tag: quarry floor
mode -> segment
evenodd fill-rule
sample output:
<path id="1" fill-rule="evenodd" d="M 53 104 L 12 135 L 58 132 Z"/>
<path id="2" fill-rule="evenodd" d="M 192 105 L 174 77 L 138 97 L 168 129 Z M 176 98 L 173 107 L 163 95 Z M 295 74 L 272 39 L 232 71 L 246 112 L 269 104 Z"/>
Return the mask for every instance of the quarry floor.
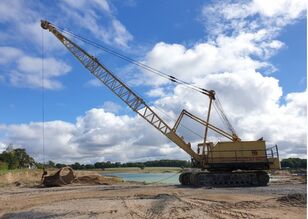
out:
<path id="1" fill-rule="evenodd" d="M 11 186 L 0 188 L 0 217 L 3 218 L 169 218 L 268 218 L 306 218 L 306 183 L 296 183 L 282 183 L 272 184 L 266 187 L 248 188 L 194 188 L 171 185 L 144 185 L 132 183 L 125 183 L 114 185 L 93 185 L 75 184 L 67 186 L 54 188 L 31 188 Z"/>

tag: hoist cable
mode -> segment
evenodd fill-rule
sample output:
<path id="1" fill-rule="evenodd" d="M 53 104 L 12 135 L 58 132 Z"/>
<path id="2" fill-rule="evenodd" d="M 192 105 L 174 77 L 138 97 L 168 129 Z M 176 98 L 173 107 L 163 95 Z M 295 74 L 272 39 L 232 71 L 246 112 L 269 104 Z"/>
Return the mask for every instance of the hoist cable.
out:
<path id="1" fill-rule="evenodd" d="M 194 90 L 203 94 L 208 95 L 209 91 L 208 90 L 189 83 L 175 77 L 171 75 L 165 73 L 161 71 L 147 65 L 141 62 L 135 60 L 116 51 L 107 47 L 90 40 L 83 37 L 74 33 L 73 33 L 53 24 L 52 23 L 53 26 L 62 32 L 88 44 L 93 46 L 106 52 L 138 66 L 148 71 L 158 75 L 175 83 L 181 84 L 186 86 Z"/>
<path id="2" fill-rule="evenodd" d="M 161 71 L 147 65 L 141 62 L 135 60 L 116 51 L 112 49 L 100 44 L 85 38 L 81 36 L 56 25 L 52 24 L 52 26 L 53 26 L 63 33 L 81 41 L 94 47 L 102 50 L 112 55 L 122 59 L 126 61 L 144 69 L 152 73 L 171 81 L 175 83 L 183 85 L 189 88 L 206 95 L 210 96 L 210 91 L 206 89 L 197 86 L 177 78 L 169 74 L 167 74 Z M 218 98 L 216 97 L 214 104 L 216 110 L 219 115 L 220 118 L 228 129 L 233 133 L 235 133 L 234 129 L 225 114 Z M 190 129 L 181 124 L 180 125 L 194 134 L 201 137 L 201 136 Z M 171 117 L 161 111 L 165 115 L 170 118 Z"/>
<path id="3" fill-rule="evenodd" d="M 44 32 L 42 29 L 42 44 L 41 49 L 42 47 L 41 56 L 41 61 L 42 59 L 41 66 L 41 91 L 42 103 L 41 107 L 42 113 L 42 143 L 43 161 L 43 166 L 45 169 L 45 89 L 44 85 L 45 87 L 44 79 L 45 81 L 44 68 L 44 57 L 45 59 L 44 52 Z"/>
<path id="4" fill-rule="evenodd" d="M 193 86 L 186 82 L 180 80 L 170 75 L 168 77 L 168 75 L 142 63 L 141 63 L 121 54 L 117 52 L 102 45 L 98 44 L 83 37 L 73 33 L 65 30 L 56 26 L 55 25 L 56 28 L 69 35 L 80 40 L 93 46 L 97 48 L 103 49 L 105 51 L 109 53 L 125 60 L 143 68 L 154 73 L 156 73 L 163 77 L 167 79 L 171 79 L 176 80 L 173 82 L 179 81 L 180 84 L 186 84 L 186 86 Z M 186 126 L 182 124 L 179 124 L 180 126 L 195 135 L 201 138 L 203 138 L 202 136 Z M 171 119 L 171 117 L 160 108 L 156 105 L 157 110 L 164 114 L 167 118 Z M 190 88 L 202 93 L 207 92 L 207 90 L 200 88 L 197 89 L 193 87 L 190 87 Z M 134 92 L 141 96 L 140 94 L 131 88 Z M 144 98 L 142 99 L 144 99 L 148 102 L 152 102 Z"/>
<path id="5" fill-rule="evenodd" d="M 217 112 L 222 120 L 225 124 L 226 126 L 229 130 L 231 132 L 236 135 L 235 130 L 230 122 L 227 117 L 224 111 L 220 101 L 218 97 L 216 95 L 216 101 L 214 102 L 214 106 L 217 111 Z"/>

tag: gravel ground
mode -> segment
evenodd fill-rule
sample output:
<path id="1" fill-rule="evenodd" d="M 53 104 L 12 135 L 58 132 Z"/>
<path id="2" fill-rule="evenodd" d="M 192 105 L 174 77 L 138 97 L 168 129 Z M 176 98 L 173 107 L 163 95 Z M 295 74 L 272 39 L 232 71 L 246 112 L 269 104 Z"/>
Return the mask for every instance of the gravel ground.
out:
<path id="1" fill-rule="evenodd" d="M 211 218 L 306 218 L 306 184 L 300 183 L 295 184 L 273 184 L 266 187 L 248 188 L 193 188 L 169 185 L 149 185 L 131 184 L 109 185 L 76 185 L 54 188 L 32 188 L 10 187 L 0 188 L 0 217 L 5 218 Z"/>

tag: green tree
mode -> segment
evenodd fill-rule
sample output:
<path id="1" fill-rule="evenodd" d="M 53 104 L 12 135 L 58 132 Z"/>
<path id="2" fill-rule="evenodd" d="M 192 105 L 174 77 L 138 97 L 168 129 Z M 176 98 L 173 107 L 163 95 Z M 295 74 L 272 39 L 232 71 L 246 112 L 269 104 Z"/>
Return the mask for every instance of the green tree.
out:
<path id="1" fill-rule="evenodd" d="M 139 166 L 139 167 L 142 171 L 145 167 L 145 166 L 142 162 Z"/>
<path id="2" fill-rule="evenodd" d="M 11 152 L 4 151 L 1 156 L 1 160 L 7 163 L 8 165 L 8 169 L 15 169 L 19 167 L 19 162 L 16 156 L 15 157 L 15 152 L 13 151 L 9 151 Z"/>
<path id="3" fill-rule="evenodd" d="M 0 170 L 7 170 L 8 168 L 8 164 L 6 162 L 2 161 L 0 161 Z"/>
<path id="4" fill-rule="evenodd" d="M 0 161 L 7 163 L 8 167 L 8 169 L 25 168 L 35 165 L 35 162 L 33 158 L 27 154 L 26 150 L 21 148 L 13 149 L 13 145 L 11 144 L 9 144 L 6 150 L 1 154 L 0 155 Z"/>
<path id="5" fill-rule="evenodd" d="M 61 168 L 67 166 L 64 164 L 58 163 L 55 165 L 57 168 Z"/>
<path id="6" fill-rule="evenodd" d="M 307 161 L 306 159 L 294 158 L 286 158 L 288 159 L 283 159 L 281 162 L 281 166 L 284 168 L 290 168 L 295 169 L 302 168 L 306 169 L 307 167 Z"/>
<path id="7" fill-rule="evenodd" d="M 54 162 L 50 160 L 49 162 L 48 160 L 48 166 L 51 167 L 56 167 Z"/>
<path id="8" fill-rule="evenodd" d="M 27 154 L 25 149 L 21 149 L 19 148 L 14 150 L 15 156 L 19 163 L 18 169 L 19 168 L 25 168 L 33 166 L 35 163 L 34 159 Z"/>
<path id="9" fill-rule="evenodd" d="M 71 165 L 70 165 L 74 170 L 78 170 L 82 169 L 82 165 L 81 167 L 80 163 L 77 162 L 75 163 Z"/>

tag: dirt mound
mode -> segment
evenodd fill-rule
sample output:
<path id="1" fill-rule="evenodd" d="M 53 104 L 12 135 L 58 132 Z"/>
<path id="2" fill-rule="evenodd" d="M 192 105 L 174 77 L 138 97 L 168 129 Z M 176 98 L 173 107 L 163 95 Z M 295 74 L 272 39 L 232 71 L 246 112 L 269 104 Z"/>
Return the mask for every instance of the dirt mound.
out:
<path id="1" fill-rule="evenodd" d="M 115 177 L 109 177 L 98 175 L 92 174 L 94 175 L 89 175 L 77 176 L 73 183 L 83 184 L 96 185 L 107 185 L 116 184 L 121 182 L 123 181 L 119 178 Z"/>
<path id="2" fill-rule="evenodd" d="M 0 187 L 7 186 L 30 187 L 37 187 L 41 185 L 42 170 L 38 169 L 32 170 L 21 170 L 11 171 L 0 175 Z M 75 171 L 76 177 L 73 183 L 81 184 L 96 185 L 106 185 L 117 184 L 123 182 L 122 178 L 114 177 L 101 176 L 99 172 L 93 171 Z M 52 175 L 56 173 L 57 169 L 48 169 L 48 175 Z"/>
<path id="3" fill-rule="evenodd" d="M 277 199 L 278 201 L 288 205 L 301 207 L 306 205 L 307 203 L 307 194 L 297 193 L 293 193 L 291 194 L 290 194 L 280 197 Z"/>
<path id="4" fill-rule="evenodd" d="M 275 176 L 291 176 L 292 175 L 289 170 L 274 170 L 276 171 L 272 171 L 271 174 Z"/>
<path id="5" fill-rule="evenodd" d="M 42 175 L 42 171 L 34 170 L 15 170 L 17 171 L 13 171 L 0 175 L 0 186 L 6 186 L 11 185 L 18 186 L 31 187 L 35 185 L 40 183 L 41 175 Z"/>

